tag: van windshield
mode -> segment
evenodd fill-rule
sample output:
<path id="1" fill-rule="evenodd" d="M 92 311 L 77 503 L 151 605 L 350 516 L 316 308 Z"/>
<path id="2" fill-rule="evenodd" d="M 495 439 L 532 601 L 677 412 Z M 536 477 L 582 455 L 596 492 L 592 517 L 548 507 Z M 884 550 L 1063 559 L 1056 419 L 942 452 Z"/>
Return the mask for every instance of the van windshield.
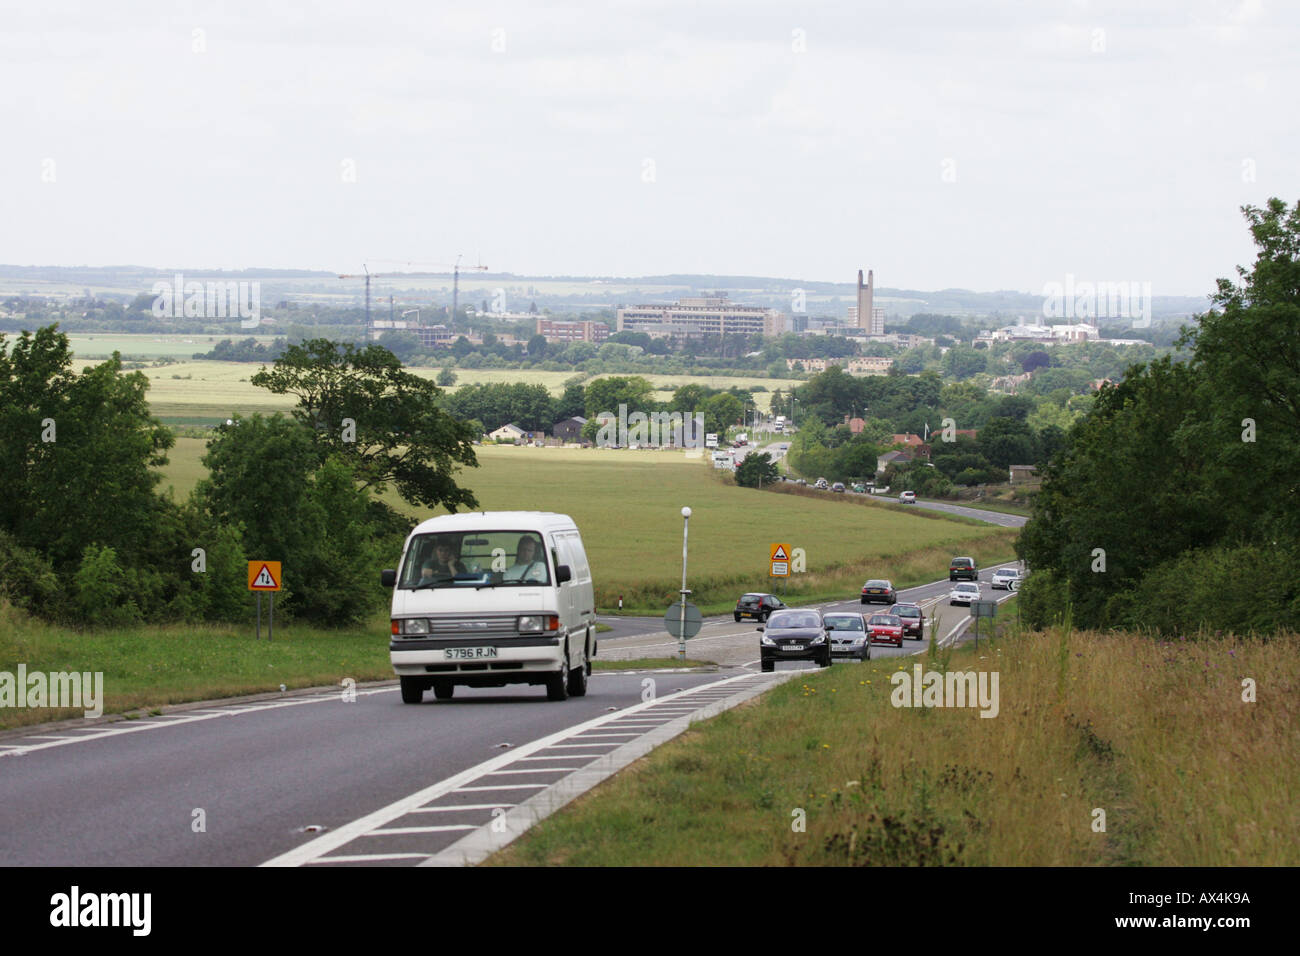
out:
<path id="1" fill-rule="evenodd" d="M 536 532 L 515 530 L 453 532 L 417 535 L 410 543 L 397 587 L 411 590 L 462 587 L 480 588 L 484 587 L 549 585 L 551 581 L 549 566 L 541 535 Z"/>

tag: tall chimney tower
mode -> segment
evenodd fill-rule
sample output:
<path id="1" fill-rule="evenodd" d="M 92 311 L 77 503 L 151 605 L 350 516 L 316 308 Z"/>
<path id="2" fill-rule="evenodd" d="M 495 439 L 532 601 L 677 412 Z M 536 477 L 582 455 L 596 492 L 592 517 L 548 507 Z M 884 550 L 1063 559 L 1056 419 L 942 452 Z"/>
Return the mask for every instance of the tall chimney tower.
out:
<path id="1" fill-rule="evenodd" d="M 873 315 L 873 272 L 868 270 L 866 284 L 863 283 L 863 271 L 859 270 L 858 277 L 857 300 L 857 327 L 868 331 L 872 335 Z"/>

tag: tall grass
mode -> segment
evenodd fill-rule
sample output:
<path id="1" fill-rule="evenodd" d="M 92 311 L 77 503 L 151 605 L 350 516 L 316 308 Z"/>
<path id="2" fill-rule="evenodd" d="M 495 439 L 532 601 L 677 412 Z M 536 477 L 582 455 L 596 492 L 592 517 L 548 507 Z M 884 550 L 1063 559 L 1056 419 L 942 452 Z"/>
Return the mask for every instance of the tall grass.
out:
<path id="1" fill-rule="evenodd" d="M 895 865 L 1295 865 L 1300 862 L 1300 760 L 1300 634 L 1265 640 L 1224 637 L 1164 642 L 1128 633 L 1071 632 L 1068 627 L 1016 636 L 1003 626 L 990 644 L 953 651 L 947 668 L 999 671 L 1001 708 L 996 718 L 981 718 L 976 709 L 894 708 L 890 673 L 913 664 L 883 660 L 807 673 L 752 702 L 697 726 L 535 828 L 491 862 L 597 865 L 810 864 Z M 1243 678 L 1256 680 L 1258 701 L 1243 702 Z M 806 816 L 803 832 L 793 828 L 800 811 Z"/>

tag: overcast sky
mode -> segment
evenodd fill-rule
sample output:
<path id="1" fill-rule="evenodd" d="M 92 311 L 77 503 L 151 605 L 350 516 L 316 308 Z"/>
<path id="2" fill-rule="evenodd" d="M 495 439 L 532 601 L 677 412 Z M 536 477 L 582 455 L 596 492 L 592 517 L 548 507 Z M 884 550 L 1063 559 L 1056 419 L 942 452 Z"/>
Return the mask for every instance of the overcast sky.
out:
<path id="1" fill-rule="evenodd" d="M 1049 280 L 1150 281 L 1154 295 L 1202 294 L 1254 255 L 1238 206 L 1300 197 L 1300 139 L 1297 135 L 1300 4 L 1273 2 L 764 2 L 442 2 L 0 3 L 0 263 L 360 270 L 363 261 L 453 262 L 457 253 L 510 273 L 632 276 L 675 272 L 743 274 L 844 281 L 868 267 L 886 287 L 1040 291 Z"/>

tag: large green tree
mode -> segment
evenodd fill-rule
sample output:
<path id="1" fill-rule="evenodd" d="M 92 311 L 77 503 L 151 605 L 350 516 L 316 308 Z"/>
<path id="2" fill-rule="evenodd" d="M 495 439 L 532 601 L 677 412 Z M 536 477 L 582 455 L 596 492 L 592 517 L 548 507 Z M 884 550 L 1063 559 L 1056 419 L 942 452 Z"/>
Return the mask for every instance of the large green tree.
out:
<path id="1" fill-rule="evenodd" d="M 113 549 L 122 562 L 138 561 L 150 550 L 153 533 L 165 504 L 154 492 L 160 476 L 155 468 L 166 463 L 166 452 L 174 442 L 173 433 L 152 416 L 146 398 L 148 378 L 141 372 L 124 373 L 118 352 L 111 359 L 76 374 L 67 337 L 54 326 L 23 333 L 10 346 L 5 336 L 0 334 L 0 530 L 8 531 L 20 545 L 45 553 L 58 570 L 77 560 L 90 542 Z"/>
<path id="2" fill-rule="evenodd" d="M 348 462 L 362 487 L 378 494 L 391 483 L 406 501 L 425 508 L 444 507 L 451 511 L 478 506 L 474 494 L 457 483 L 456 474 L 461 466 L 478 466 L 471 442 L 477 437 L 465 423 L 448 415 L 439 404 L 441 390 L 432 381 L 405 371 L 394 354 L 376 344 L 360 348 L 324 339 L 315 339 L 287 349 L 271 370 L 261 369 L 250 381 L 277 394 L 293 394 L 299 399 L 293 417 L 311 430 L 320 463 L 331 453 Z"/>

